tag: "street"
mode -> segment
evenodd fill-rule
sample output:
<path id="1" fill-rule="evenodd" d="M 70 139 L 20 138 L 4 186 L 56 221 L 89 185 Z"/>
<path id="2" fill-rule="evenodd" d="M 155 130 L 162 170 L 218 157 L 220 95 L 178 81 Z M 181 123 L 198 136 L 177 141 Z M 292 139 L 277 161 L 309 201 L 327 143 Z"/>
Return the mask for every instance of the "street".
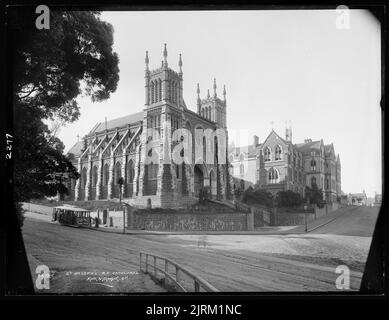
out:
<path id="1" fill-rule="evenodd" d="M 161 292 L 165 291 L 146 275 L 139 273 L 139 251 L 146 251 L 170 258 L 189 270 L 199 275 L 221 291 L 227 292 L 308 291 L 339 291 L 334 284 L 338 275 L 334 269 L 340 265 L 346 265 L 350 270 L 350 290 L 358 291 L 379 207 L 343 207 L 339 214 L 334 216 L 332 221 L 306 234 L 297 233 L 283 234 L 241 234 L 237 235 L 225 234 L 216 235 L 176 234 L 123 234 L 62 226 L 51 222 L 42 215 L 42 219 L 37 219 L 38 216 L 27 213 L 23 228 L 23 235 L 32 275 L 36 279 L 35 269 L 37 265 L 44 264 L 50 268 L 51 278 L 49 292 L 71 293 L 82 292 Z"/>

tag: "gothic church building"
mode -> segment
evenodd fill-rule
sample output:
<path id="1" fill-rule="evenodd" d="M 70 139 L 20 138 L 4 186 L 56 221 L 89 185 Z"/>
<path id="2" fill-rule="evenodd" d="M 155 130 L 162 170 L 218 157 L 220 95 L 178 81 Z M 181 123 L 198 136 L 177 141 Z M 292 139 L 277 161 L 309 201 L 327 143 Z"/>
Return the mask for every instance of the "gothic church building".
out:
<path id="1" fill-rule="evenodd" d="M 178 72 L 169 67 L 167 59 L 167 49 L 165 44 L 162 63 L 159 68 L 150 70 L 148 53 L 146 50 L 145 65 L 145 103 L 143 111 L 113 120 L 97 123 L 83 139 L 75 144 L 68 153 L 80 174 L 80 178 L 69 183 L 70 198 L 76 200 L 98 200 L 123 198 L 127 203 L 140 207 L 145 207 L 151 204 L 152 207 L 173 208 L 187 207 L 197 202 L 200 191 L 207 186 L 212 198 L 221 200 L 226 199 L 230 192 L 230 178 L 228 170 L 227 148 L 221 160 L 216 151 L 213 161 L 206 161 L 206 155 L 199 161 L 195 156 L 195 129 L 210 130 L 224 129 L 227 137 L 226 116 L 226 92 L 224 86 L 222 99 L 217 94 L 216 79 L 213 85 L 213 94 L 201 100 L 199 85 L 197 85 L 197 113 L 188 109 L 185 103 L 183 93 L 183 76 L 181 54 L 179 57 Z M 170 160 L 173 149 L 180 141 L 174 138 L 173 131 L 184 128 L 192 133 L 192 162 L 177 164 Z M 203 136 L 203 145 L 206 149 L 211 143 L 215 151 L 218 147 L 218 137 L 208 138 Z M 155 162 L 146 161 L 150 153 L 150 144 L 155 146 L 159 160 Z M 119 184 L 120 179 L 123 184 Z"/>

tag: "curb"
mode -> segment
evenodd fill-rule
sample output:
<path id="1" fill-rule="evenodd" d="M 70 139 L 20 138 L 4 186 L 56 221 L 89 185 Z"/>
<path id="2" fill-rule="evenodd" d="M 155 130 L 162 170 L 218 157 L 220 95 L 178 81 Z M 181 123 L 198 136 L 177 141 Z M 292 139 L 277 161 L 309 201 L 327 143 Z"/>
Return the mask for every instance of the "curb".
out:
<path id="1" fill-rule="evenodd" d="M 313 229 L 307 230 L 307 234 L 308 233 L 317 229 L 330 223 L 338 218 L 339 217 L 334 217 L 336 218 L 333 218 L 328 221 L 321 224 L 317 226 L 312 228 Z"/>

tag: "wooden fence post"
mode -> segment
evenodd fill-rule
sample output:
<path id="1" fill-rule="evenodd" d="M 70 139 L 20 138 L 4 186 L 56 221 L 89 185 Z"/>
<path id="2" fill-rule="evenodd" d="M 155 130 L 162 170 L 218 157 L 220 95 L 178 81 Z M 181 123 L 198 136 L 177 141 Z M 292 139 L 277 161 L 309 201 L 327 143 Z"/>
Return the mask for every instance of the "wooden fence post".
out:
<path id="1" fill-rule="evenodd" d="M 154 255 L 154 276 L 156 277 L 157 270 L 156 269 L 156 258 Z"/>
<path id="2" fill-rule="evenodd" d="M 200 288 L 199 284 L 195 278 L 194 283 L 194 291 L 196 292 L 200 292 Z"/>
<path id="3" fill-rule="evenodd" d="M 167 274 L 168 276 L 168 262 L 169 261 L 165 260 L 165 287 L 167 287 L 169 278 L 168 278 Z"/>

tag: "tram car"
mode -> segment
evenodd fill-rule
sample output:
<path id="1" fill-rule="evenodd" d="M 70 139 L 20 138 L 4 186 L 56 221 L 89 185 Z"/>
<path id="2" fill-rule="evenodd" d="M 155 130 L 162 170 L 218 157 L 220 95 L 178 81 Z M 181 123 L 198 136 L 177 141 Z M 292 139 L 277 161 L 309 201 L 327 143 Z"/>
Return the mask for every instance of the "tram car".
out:
<path id="1" fill-rule="evenodd" d="M 52 221 L 58 221 L 62 225 L 78 227 L 86 226 L 90 227 L 92 222 L 90 215 L 90 211 L 85 209 L 80 208 L 73 206 L 59 206 L 53 208 L 53 217 Z"/>

